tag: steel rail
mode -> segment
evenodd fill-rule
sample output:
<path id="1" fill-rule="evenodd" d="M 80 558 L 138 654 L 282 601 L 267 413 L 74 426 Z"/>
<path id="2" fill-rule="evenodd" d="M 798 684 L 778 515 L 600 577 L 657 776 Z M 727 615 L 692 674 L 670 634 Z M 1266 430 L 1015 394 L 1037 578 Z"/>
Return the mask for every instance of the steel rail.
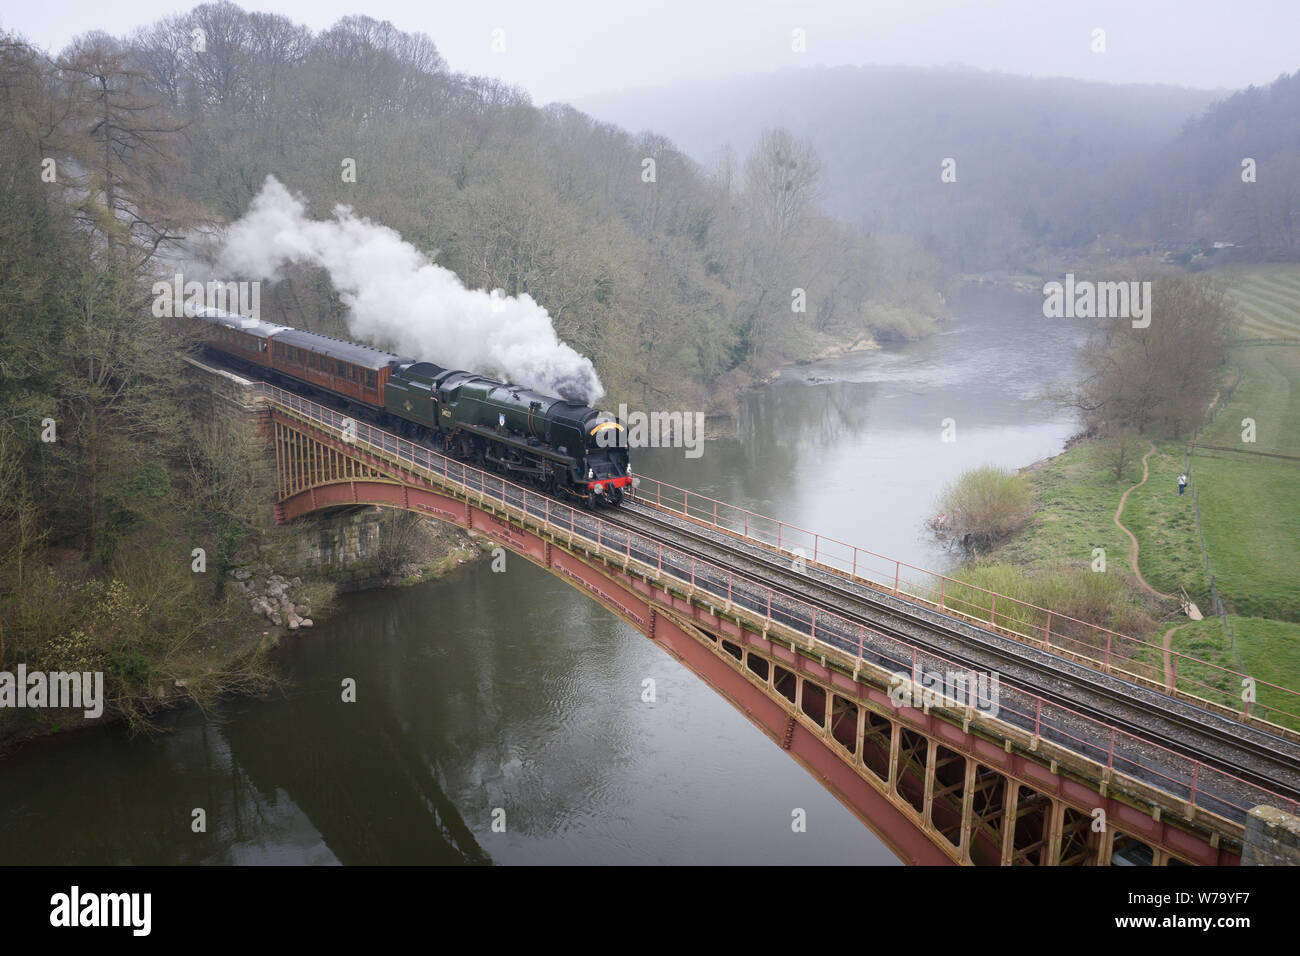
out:
<path id="1" fill-rule="evenodd" d="M 254 386 L 267 401 L 363 452 L 369 451 L 406 474 L 413 482 L 458 489 L 468 498 L 540 524 L 555 540 L 565 533 L 571 547 L 575 537 L 607 558 L 639 564 L 647 571 L 677 580 L 684 588 L 711 594 L 721 602 L 737 599 L 743 588 L 766 591 L 767 622 L 807 636 L 810 648 L 818 643 L 840 652 L 855 651 L 862 662 L 873 665 L 882 660 L 900 665 L 907 662 L 910 648 L 911 674 L 927 659 L 940 663 L 953 663 L 932 650 L 822 609 L 819 629 L 818 608 L 801 597 L 797 599 L 660 542 L 638 547 L 633 556 L 632 533 L 590 512 L 580 511 L 536 490 L 523 487 L 428 448 L 266 382 Z M 1143 784 L 1143 778 L 1117 768 L 1117 762 L 1160 778 L 1168 795 L 1240 824 L 1251 807 L 1264 802 L 1295 814 L 1298 800 L 1257 785 L 1118 726 L 1078 712 L 1026 690 L 1013 688 L 1032 703 L 1023 710 L 1006 709 L 1028 725 L 1036 738 L 1073 740 L 1078 747 L 1057 743 L 1103 765 Z M 1051 723 L 1051 711 L 1096 726 L 1110 745 L 1104 748 Z M 1128 756 L 1117 744 L 1138 755 L 1144 747 L 1167 753 L 1185 767 L 1178 777 L 1148 768 L 1139 756 Z M 1214 779 L 1228 780 L 1253 793 L 1246 803 L 1235 802 L 1238 797 L 1211 795 L 1205 781 Z M 882 646 L 868 647 L 867 636 L 904 646 L 902 655 L 892 659 Z M 772 602 L 776 594 L 807 612 L 805 618 Z M 840 632 L 858 635 L 856 644 L 845 640 Z M 622 532 L 623 546 L 613 547 Z M 1053 737 L 1043 737 L 1043 730 L 1052 730 Z M 1050 710 L 1044 720 L 1044 703 Z"/>

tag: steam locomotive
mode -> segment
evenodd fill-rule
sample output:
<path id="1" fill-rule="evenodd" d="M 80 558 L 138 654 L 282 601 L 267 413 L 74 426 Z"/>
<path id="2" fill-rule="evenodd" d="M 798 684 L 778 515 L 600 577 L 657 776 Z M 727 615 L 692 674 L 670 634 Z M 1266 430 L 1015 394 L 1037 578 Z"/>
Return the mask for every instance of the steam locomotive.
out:
<path id="1" fill-rule="evenodd" d="M 186 306 L 183 324 L 194 330 L 204 347 L 268 378 L 283 377 L 362 412 L 376 424 L 436 448 L 463 461 L 496 470 L 512 480 L 526 482 L 546 492 L 577 500 L 588 507 L 619 504 L 633 481 L 624 425 L 612 416 L 580 403 L 537 393 L 465 371 L 449 370 L 355 343 L 211 309 Z"/>

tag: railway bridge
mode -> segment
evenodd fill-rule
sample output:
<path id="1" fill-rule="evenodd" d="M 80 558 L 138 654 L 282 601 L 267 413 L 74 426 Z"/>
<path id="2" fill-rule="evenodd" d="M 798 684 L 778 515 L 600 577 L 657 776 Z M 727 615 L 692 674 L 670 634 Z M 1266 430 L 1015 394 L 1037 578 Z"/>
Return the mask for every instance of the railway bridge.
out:
<path id="1" fill-rule="evenodd" d="M 643 477 L 630 503 L 596 513 L 576 508 L 267 383 L 241 382 L 235 401 L 257 418 L 274 448 L 277 472 L 276 521 L 285 522 L 315 511 L 366 504 L 405 509 L 480 533 L 560 578 L 612 612 L 678 659 L 790 754 L 908 863 L 971 865 L 1232 865 L 1244 862 L 1299 862 L 1300 739 L 1297 695 L 1132 639 Z"/>

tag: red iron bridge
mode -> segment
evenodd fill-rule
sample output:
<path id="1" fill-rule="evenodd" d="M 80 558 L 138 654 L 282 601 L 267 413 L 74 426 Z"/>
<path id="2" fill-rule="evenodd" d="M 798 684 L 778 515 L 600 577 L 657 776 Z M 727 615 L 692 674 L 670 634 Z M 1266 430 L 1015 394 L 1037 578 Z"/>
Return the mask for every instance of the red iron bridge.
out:
<path id="1" fill-rule="evenodd" d="M 196 362 L 215 390 L 255 417 L 273 447 L 277 471 L 276 520 L 283 523 L 315 511 L 369 505 L 405 509 L 479 533 L 555 575 L 630 624 L 688 667 L 795 759 L 907 863 L 973 865 L 1222 865 L 1300 860 L 1295 847 L 1300 775 L 1300 693 L 1213 665 L 643 476 L 631 501 L 597 513 L 576 508 L 267 383 L 253 383 Z"/>

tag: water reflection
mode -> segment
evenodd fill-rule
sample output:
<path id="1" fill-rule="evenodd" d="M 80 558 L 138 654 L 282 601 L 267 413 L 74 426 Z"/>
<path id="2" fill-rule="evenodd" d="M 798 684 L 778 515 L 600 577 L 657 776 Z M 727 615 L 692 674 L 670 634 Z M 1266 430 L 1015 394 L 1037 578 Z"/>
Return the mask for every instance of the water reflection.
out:
<path id="1" fill-rule="evenodd" d="M 513 555 L 503 575 L 481 565 L 417 589 L 354 595 L 312 635 L 290 640 L 283 652 L 287 691 L 270 699 L 231 701 L 209 716 L 190 711 L 163 717 L 164 736 L 130 739 L 117 727 L 33 743 L 0 762 L 0 863 L 894 863 L 885 846 L 782 750 L 672 658 L 584 596 Z M 644 450 L 637 459 L 640 471 L 925 565 L 945 559 L 918 531 L 940 486 L 964 467 L 991 460 L 1015 467 L 1060 450 L 1073 422 L 1031 401 L 1034 390 L 1068 372 L 1069 348 L 1082 329 L 1042 319 L 1037 298 L 976 290 L 958 304 L 960 319 L 936 338 L 899 349 L 851 356 L 786 373 L 780 384 L 745 397 L 735 437 L 708 444 L 702 458 L 686 461 L 679 450 Z M 940 442 L 941 420 L 956 419 L 957 442 Z M 790 828 L 794 808 L 807 811 L 807 833 Z M 206 810 L 207 832 L 192 832 L 193 808 Z M 341 701 L 343 679 L 356 680 L 356 703 Z M 647 679 L 655 682 L 655 701 L 642 700 Z"/>

